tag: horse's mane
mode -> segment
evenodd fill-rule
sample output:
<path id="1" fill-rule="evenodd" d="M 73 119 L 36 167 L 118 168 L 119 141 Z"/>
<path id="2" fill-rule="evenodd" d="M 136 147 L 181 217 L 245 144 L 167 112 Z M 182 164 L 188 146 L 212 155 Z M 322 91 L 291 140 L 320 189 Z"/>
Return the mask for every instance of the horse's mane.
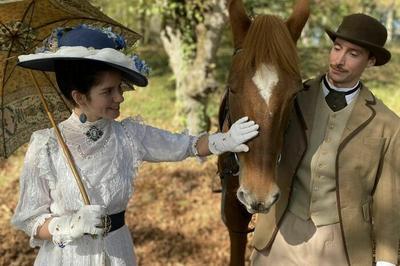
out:
<path id="1" fill-rule="evenodd" d="M 295 44 L 286 25 L 282 19 L 273 15 L 260 15 L 255 18 L 250 27 L 244 40 L 240 66 L 241 70 L 256 70 L 262 63 L 268 63 L 277 66 L 284 71 L 296 77 L 300 77 L 299 65 L 299 61 Z"/>

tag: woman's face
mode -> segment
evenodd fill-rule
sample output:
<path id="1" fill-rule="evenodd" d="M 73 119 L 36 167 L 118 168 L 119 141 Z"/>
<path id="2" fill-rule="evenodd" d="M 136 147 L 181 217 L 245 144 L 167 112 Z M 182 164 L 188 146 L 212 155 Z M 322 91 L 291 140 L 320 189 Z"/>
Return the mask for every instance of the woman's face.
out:
<path id="1" fill-rule="evenodd" d="M 95 85 L 90 89 L 89 93 L 89 97 L 85 97 L 85 106 L 81 109 L 87 116 L 89 121 L 95 121 L 101 118 L 111 119 L 115 119 L 119 116 L 120 112 L 120 104 L 124 101 L 122 88 L 121 87 L 121 73 L 114 71 L 103 71 L 105 72 L 100 72 L 98 77 L 99 81 L 97 85 Z"/>

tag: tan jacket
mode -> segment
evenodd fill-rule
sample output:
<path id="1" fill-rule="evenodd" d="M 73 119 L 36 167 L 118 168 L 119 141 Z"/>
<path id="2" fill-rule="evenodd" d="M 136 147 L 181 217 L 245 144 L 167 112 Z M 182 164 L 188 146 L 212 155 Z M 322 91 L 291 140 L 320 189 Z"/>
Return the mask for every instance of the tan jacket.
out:
<path id="1" fill-rule="evenodd" d="M 349 265 L 372 265 L 373 242 L 376 241 L 376 260 L 390 262 L 397 265 L 398 260 L 400 195 L 400 119 L 380 101 L 376 99 L 367 87 L 363 86 L 356 102 L 345 129 L 337 152 L 336 163 L 336 190 L 339 215 L 347 258 Z M 277 226 L 287 208 L 291 192 L 293 179 L 306 148 L 312 126 L 316 99 L 320 88 L 321 77 L 306 83 L 303 90 L 298 95 L 286 133 L 278 175 L 277 181 L 282 193 L 280 199 L 268 214 L 262 214 L 258 215 L 253 241 L 255 248 L 261 250 L 270 246 L 277 231 Z"/>

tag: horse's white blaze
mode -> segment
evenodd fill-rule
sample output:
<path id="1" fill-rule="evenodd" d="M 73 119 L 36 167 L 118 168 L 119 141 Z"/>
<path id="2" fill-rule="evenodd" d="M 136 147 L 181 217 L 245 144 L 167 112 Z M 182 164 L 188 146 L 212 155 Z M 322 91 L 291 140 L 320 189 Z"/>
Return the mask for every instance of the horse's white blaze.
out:
<path id="1" fill-rule="evenodd" d="M 265 100 L 268 105 L 269 101 L 269 100 L 275 87 L 279 80 L 278 78 L 278 74 L 274 66 L 262 64 L 257 70 L 255 74 L 252 79 L 252 80 L 257 87 L 261 96 Z"/>

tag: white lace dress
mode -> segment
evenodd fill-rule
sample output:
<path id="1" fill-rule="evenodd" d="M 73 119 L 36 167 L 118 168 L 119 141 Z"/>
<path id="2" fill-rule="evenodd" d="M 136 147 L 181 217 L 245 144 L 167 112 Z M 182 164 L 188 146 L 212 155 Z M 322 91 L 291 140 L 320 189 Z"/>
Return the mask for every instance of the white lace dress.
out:
<path id="1" fill-rule="evenodd" d="M 30 244 L 33 248 L 39 245 L 40 249 L 34 265 L 102 265 L 106 262 L 112 265 L 136 265 L 133 243 L 130 233 L 126 225 L 110 233 L 104 238 L 94 239 L 90 236 L 84 236 L 61 248 L 50 241 L 39 240 L 33 237 L 38 227 L 44 223 L 45 219 L 51 216 L 59 216 L 76 211 L 84 204 L 73 175 L 66 161 L 52 129 L 46 129 L 35 132 L 32 137 L 25 159 L 20 181 L 20 198 L 12 222 L 16 227 L 26 232 L 30 237 Z M 137 120 L 129 118 L 120 122 L 103 119 L 95 122 L 82 124 L 76 115 L 72 114 L 70 118 L 60 123 L 59 127 L 73 156 L 88 193 L 91 203 L 105 206 L 108 214 L 118 213 L 126 209 L 128 201 L 133 192 L 132 184 L 136 175 L 136 171 L 142 161 L 158 162 L 163 161 L 179 161 L 195 154 L 195 144 L 198 138 L 184 134 L 175 134 L 146 125 Z M 92 127 L 92 139 L 85 134 Z M 93 126 L 101 130 L 102 134 L 98 130 L 93 130 Z"/>

